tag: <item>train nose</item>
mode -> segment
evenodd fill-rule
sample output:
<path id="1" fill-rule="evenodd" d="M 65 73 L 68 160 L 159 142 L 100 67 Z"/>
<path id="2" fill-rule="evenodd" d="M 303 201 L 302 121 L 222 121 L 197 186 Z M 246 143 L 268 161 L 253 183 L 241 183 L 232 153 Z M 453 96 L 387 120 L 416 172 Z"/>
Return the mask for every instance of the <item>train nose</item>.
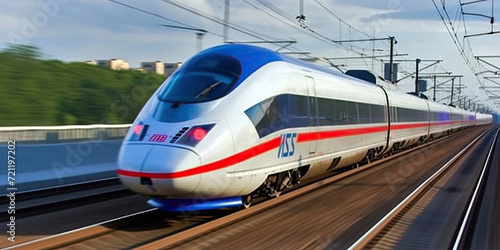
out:
<path id="1" fill-rule="evenodd" d="M 149 196 L 187 196 L 195 190 L 200 181 L 200 175 L 190 175 L 190 170 L 201 165 L 200 157 L 194 152 L 190 150 L 182 148 L 168 146 L 146 145 L 126 145 L 121 148 L 118 162 L 119 166 L 118 174 L 122 183 L 131 190 L 138 193 Z"/>

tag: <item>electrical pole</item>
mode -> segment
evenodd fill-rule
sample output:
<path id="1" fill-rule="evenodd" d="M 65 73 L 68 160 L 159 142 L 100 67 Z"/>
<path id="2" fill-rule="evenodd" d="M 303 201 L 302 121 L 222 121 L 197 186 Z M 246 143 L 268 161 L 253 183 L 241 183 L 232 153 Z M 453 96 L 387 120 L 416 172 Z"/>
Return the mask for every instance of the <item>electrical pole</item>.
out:
<path id="1" fill-rule="evenodd" d="M 393 56 L 394 54 L 393 49 L 394 51 L 395 37 L 393 36 L 389 36 L 390 42 L 390 63 L 389 68 L 390 66 L 389 72 L 389 76 L 391 84 L 392 83 L 396 81 L 398 79 L 394 79 L 393 74 Z"/>
<path id="2" fill-rule="evenodd" d="M 454 82 L 455 78 L 452 78 L 451 94 L 451 98 L 450 105 L 453 105 L 454 88 Z"/>
<path id="3" fill-rule="evenodd" d="M 198 52 L 202 50 L 202 42 L 203 36 L 206 34 L 202 32 L 198 32 L 196 33 L 197 39 L 197 50 Z"/>
<path id="4" fill-rule="evenodd" d="M 415 85 L 415 93 L 418 97 L 419 92 L 418 94 L 418 88 L 419 72 L 419 64 L 421 61 L 418 57 L 416 60 L 416 68 Z"/>
<path id="5" fill-rule="evenodd" d="M 347 42 L 362 42 L 371 41 L 371 42 L 383 40 L 389 40 L 390 44 L 390 61 L 389 65 L 390 69 L 389 70 L 390 74 L 389 75 L 390 81 L 394 84 L 396 83 L 396 79 L 393 79 L 393 63 L 394 51 L 393 53 L 394 48 L 394 44 L 397 44 L 397 40 L 392 36 L 388 36 L 390 37 L 382 38 L 360 39 L 346 40 L 332 40 L 332 42 L 340 44 Z M 300 19 L 301 16 L 296 17 Z M 372 60 L 374 59 L 372 56 Z"/>
<path id="6" fill-rule="evenodd" d="M 228 30 L 229 18 L 230 0 L 225 0 L 224 20 L 223 33 L 223 43 L 227 43 L 228 41 Z"/>
<path id="7" fill-rule="evenodd" d="M 435 103 L 436 99 L 436 80 L 437 76 L 433 76 L 434 83 L 433 94 L 433 100 Z"/>

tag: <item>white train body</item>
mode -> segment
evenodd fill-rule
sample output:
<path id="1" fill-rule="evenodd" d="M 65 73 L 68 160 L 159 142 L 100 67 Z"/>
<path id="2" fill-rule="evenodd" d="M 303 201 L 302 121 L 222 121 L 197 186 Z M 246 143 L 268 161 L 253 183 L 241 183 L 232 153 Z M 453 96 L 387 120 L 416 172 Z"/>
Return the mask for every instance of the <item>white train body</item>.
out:
<path id="1" fill-rule="evenodd" d="M 158 89 L 139 114 L 121 147 L 118 173 L 123 184 L 133 191 L 148 196 L 157 197 L 153 205 L 162 206 L 161 200 L 182 198 L 210 200 L 220 198 L 246 196 L 257 191 L 271 196 L 301 179 L 324 173 L 333 169 L 371 160 L 394 149 L 409 146 L 463 127 L 491 123 L 491 116 L 457 109 L 386 89 L 380 86 L 283 56 L 266 49 L 245 45 L 223 45 L 206 50 L 188 61 Z"/>

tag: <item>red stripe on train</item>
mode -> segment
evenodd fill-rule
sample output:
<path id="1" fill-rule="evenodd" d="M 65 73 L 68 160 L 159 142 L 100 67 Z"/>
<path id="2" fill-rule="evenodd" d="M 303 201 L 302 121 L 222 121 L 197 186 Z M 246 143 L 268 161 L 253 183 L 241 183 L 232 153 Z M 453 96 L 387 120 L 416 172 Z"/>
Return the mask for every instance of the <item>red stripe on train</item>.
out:
<path id="1" fill-rule="evenodd" d="M 256 146 L 220 160 L 187 170 L 171 173 L 147 173 L 118 169 L 117 172 L 119 175 L 131 177 L 144 177 L 164 179 L 171 179 L 191 176 L 221 169 L 237 164 L 262 154 L 279 147 L 280 143 L 280 137 L 277 137 Z M 297 140 L 298 143 L 316 140 L 320 140 L 351 136 L 362 135 L 387 131 L 387 126 L 379 126 L 377 127 L 371 127 L 340 130 L 326 131 L 320 131 L 316 132 L 299 134 Z M 399 124 L 391 125 L 391 129 L 397 130 L 417 128 L 429 126 L 429 123 Z M 453 122 L 444 122 L 446 123 L 430 124 L 433 126 L 449 124 Z"/>

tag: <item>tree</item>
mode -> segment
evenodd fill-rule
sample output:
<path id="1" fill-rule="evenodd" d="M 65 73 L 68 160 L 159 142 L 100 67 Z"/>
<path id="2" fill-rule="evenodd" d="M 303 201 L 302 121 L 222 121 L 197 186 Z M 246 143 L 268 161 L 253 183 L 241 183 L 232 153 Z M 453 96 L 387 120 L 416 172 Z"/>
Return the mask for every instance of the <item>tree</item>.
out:
<path id="1" fill-rule="evenodd" d="M 115 71 L 105 68 L 78 62 L 68 63 L 56 60 L 45 60 L 41 58 L 41 53 L 38 48 L 28 45 L 12 45 L 0 52 L 0 100 L 2 109 L 0 113 L 0 126 L 53 125 L 64 125 L 102 123 L 131 123 L 143 105 L 161 83 L 165 80 L 164 76 L 153 74 L 146 74 L 134 71 Z M 120 101 L 130 106 L 129 111 L 126 116 L 118 114 L 112 107 L 112 102 Z M 127 98 L 138 89 L 142 90 L 141 95 L 134 95 L 134 98 Z"/>

